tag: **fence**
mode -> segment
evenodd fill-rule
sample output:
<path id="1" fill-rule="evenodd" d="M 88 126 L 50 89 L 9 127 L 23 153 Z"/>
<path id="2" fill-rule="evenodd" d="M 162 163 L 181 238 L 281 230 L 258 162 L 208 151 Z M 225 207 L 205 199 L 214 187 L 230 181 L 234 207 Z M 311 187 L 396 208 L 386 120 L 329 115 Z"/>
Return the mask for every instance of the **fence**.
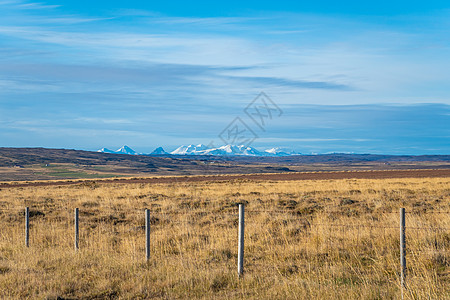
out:
<path id="1" fill-rule="evenodd" d="M 370 221 L 363 223 L 335 223 L 324 220 L 311 219 L 306 215 L 298 215 L 286 210 L 245 210 L 245 204 L 239 204 L 238 213 L 233 207 L 225 211 L 213 213 L 199 210 L 189 212 L 185 211 L 165 213 L 161 209 L 129 210 L 111 209 L 110 213 L 100 216 L 87 209 L 74 208 L 72 221 L 69 210 L 65 211 L 66 217 L 60 215 L 55 217 L 54 227 L 50 226 L 50 233 L 60 230 L 55 227 L 64 224 L 62 232 L 68 232 L 73 225 L 74 251 L 82 251 L 84 247 L 99 247 L 93 240 L 101 241 L 100 236 L 114 233 L 110 243 L 115 246 L 114 236 L 128 236 L 135 248 L 135 255 L 147 260 L 151 259 L 152 254 L 159 251 L 161 256 L 169 253 L 178 255 L 183 251 L 197 251 L 208 249 L 212 260 L 222 257 L 233 258 L 235 248 L 237 253 L 236 261 L 238 277 L 244 277 L 244 271 L 251 272 L 259 262 L 270 261 L 276 263 L 281 260 L 277 256 L 279 252 L 283 252 L 283 259 L 293 260 L 297 257 L 301 257 L 309 264 L 301 266 L 287 264 L 277 270 L 287 274 L 297 272 L 300 267 L 311 272 L 316 266 L 321 266 L 330 271 L 340 267 L 344 273 L 352 255 L 360 255 L 371 259 L 370 254 L 376 251 L 376 257 L 384 257 L 390 261 L 390 267 L 397 270 L 396 274 L 403 296 L 408 287 L 407 273 L 414 273 L 418 256 L 427 255 L 447 260 L 449 228 L 435 225 L 422 226 L 413 213 L 407 214 L 404 208 L 400 208 L 400 214 L 386 214 L 390 224 L 380 225 L 372 225 Z M 45 216 L 44 212 L 26 206 L 24 215 L 25 233 L 25 247 L 33 247 L 39 227 L 44 228 Z M 244 254 L 251 257 L 250 269 L 247 268 Z M 2 238 L 13 239 L 2 234 Z M 107 230 L 101 224 L 111 227 Z M 223 252 L 217 254 L 217 247 Z M 449 215 L 449 212 L 436 212 Z M 47 234 L 46 239 L 53 239 Z M 398 255 L 393 254 L 396 249 Z"/>

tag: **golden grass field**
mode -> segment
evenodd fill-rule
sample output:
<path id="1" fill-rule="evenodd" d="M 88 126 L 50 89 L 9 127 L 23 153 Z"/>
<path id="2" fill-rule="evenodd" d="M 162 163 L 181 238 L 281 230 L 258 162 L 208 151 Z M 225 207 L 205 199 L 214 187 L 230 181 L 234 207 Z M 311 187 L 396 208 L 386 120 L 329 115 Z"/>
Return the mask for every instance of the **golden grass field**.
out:
<path id="1" fill-rule="evenodd" d="M 399 207 L 406 207 L 407 261 L 407 282 L 406 299 L 450 299 L 450 178 L 415 179 L 354 179 L 305 181 L 252 181 L 246 180 L 158 184 L 84 183 L 68 186 L 0 188 L 0 298 L 5 299 L 145 299 L 149 298 L 178 299 L 400 299 L 399 262 Z M 237 206 L 241 202 L 246 204 L 245 261 L 243 278 L 237 277 Z M 151 209 L 151 259 L 145 260 L 144 208 Z M 76 206 L 80 209 L 80 248 L 77 253 L 73 248 L 73 210 Z M 29 206 L 31 211 L 30 248 L 24 246 L 24 206 Z"/>

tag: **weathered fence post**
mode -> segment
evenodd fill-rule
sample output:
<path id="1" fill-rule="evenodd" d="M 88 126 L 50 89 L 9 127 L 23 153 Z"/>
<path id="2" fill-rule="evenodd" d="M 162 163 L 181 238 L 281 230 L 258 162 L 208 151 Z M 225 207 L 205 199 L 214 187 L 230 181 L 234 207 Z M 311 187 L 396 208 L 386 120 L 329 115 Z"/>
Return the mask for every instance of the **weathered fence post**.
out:
<path id="1" fill-rule="evenodd" d="M 239 223 L 238 244 L 238 275 L 240 278 L 243 274 L 244 268 L 243 269 L 244 257 L 244 228 L 245 224 L 244 217 L 244 207 L 245 207 L 243 203 L 239 204 Z"/>
<path id="2" fill-rule="evenodd" d="M 25 243 L 26 247 L 29 247 L 29 207 L 26 207 L 25 210 Z"/>
<path id="3" fill-rule="evenodd" d="M 75 251 L 78 251 L 79 247 L 79 209 L 77 208 L 75 208 L 74 219 L 75 237 L 75 239 L 74 243 Z"/>
<path id="4" fill-rule="evenodd" d="M 406 288 L 405 278 L 406 276 L 406 263 L 405 250 L 406 246 L 405 241 L 405 208 L 400 208 L 400 252 L 401 274 L 401 296 L 403 300 L 404 298 L 404 291 Z"/>
<path id="5" fill-rule="evenodd" d="M 149 209 L 145 209 L 145 225 L 146 243 L 146 260 L 148 261 L 150 258 L 150 211 Z"/>

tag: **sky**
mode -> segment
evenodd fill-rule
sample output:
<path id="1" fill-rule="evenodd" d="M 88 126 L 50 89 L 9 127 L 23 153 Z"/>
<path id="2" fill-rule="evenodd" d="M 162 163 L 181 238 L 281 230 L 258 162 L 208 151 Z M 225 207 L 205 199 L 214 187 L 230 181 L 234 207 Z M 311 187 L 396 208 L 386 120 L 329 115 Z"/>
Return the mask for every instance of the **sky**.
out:
<path id="1" fill-rule="evenodd" d="M 207 144 L 217 146 L 230 142 L 229 133 L 237 124 L 252 134 L 251 146 L 261 149 L 281 146 L 306 154 L 335 152 L 389 154 L 450 154 L 450 4 L 446 1 L 322 1 L 75 1 L 42 1 L 0 0 L 0 147 L 40 147 L 96 150 L 105 147 L 115 149 L 125 144 L 140 152 L 147 153 L 160 146 L 170 151 L 183 144 Z M 264 102 L 274 109 L 265 111 L 263 127 L 258 121 Z"/>

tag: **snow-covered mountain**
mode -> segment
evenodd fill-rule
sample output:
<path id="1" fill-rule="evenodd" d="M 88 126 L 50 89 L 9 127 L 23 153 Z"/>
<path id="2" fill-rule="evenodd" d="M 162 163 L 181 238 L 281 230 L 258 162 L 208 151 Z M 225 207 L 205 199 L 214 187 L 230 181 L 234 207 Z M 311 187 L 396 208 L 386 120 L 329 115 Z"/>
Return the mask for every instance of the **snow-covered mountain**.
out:
<path id="1" fill-rule="evenodd" d="M 101 149 L 96 152 L 109 153 L 116 153 L 114 151 L 107 148 L 103 148 Z"/>
<path id="2" fill-rule="evenodd" d="M 203 151 L 205 151 L 209 149 L 208 147 L 202 144 L 198 144 L 200 145 L 189 145 L 187 146 L 183 145 L 179 147 L 175 150 L 171 152 L 171 154 L 178 155 L 196 155 Z"/>
<path id="3" fill-rule="evenodd" d="M 255 156 L 259 156 L 263 155 L 263 153 L 252 147 L 246 147 L 243 145 L 226 145 L 216 148 L 208 149 L 204 151 L 204 154 L 209 155 L 238 155 Z"/>
<path id="4" fill-rule="evenodd" d="M 117 152 L 115 153 L 126 154 L 134 155 L 139 154 L 132 149 L 126 145 L 125 145 L 114 152 Z"/>
<path id="5" fill-rule="evenodd" d="M 297 153 L 296 152 L 286 148 L 276 147 L 274 148 L 273 148 L 265 150 L 266 153 L 276 156 L 285 156 L 295 155 L 299 154 Z"/>
<path id="6" fill-rule="evenodd" d="M 115 151 L 113 151 L 107 148 L 103 148 L 97 151 L 97 152 L 108 153 L 125 154 L 134 155 L 138 155 L 138 153 L 126 145 L 124 145 L 124 146 Z"/>
<path id="7" fill-rule="evenodd" d="M 241 145 L 225 145 L 220 147 L 214 148 L 209 148 L 202 144 L 197 145 L 184 145 L 179 147 L 175 150 L 170 153 L 176 155 L 212 155 L 225 156 L 223 155 L 231 156 L 235 155 L 248 156 L 283 156 L 294 155 L 298 153 L 292 151 L 286 150 L 279 148 L 274 148 L 263 151 L 260 151 L 252 147 Z"/>
<path id="8" fill-rule="evenodd" d="M 165 155 L 169 154 L 176 155 L 206 155 L 229 156 L 283 156 L 296 155 L 299 154 L 284 148 L 273 148 L 261 151 L 249 146 L 239 145 L 228 145 L 212 148 L 202 144 L 196 145 L 185 145 L 181 146 L 169 153 L 165 151 L 162 147 L 159 147 L 149 154 L 141 154 L 144 155 Z M 97 152 L 122 154 L 141 155 L 126 145 L 115 151 L 113 151 L 107 148 L 103 148 Z"/>

